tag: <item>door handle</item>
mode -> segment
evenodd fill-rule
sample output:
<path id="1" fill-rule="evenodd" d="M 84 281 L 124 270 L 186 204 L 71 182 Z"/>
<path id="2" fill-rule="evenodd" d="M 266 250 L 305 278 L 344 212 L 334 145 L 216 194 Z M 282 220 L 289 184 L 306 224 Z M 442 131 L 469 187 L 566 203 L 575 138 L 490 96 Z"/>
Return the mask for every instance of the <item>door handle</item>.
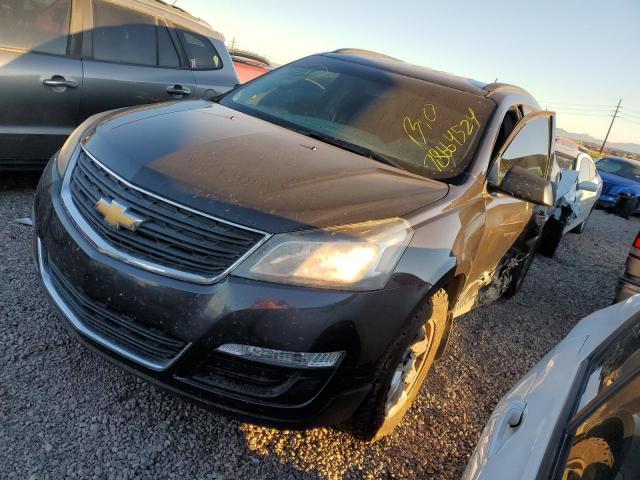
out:
<path id="1" fill-rule="evenodd" d="M 191 90 L 189 88 L 183 87 L 179 85 L 175 85 L 173 86 L 169 86 L 166 90 L 168 94 L 177 95 L 189 95 L 191 94 Z"/>
<path id="2" fill-rule="evenodd" d="M 44 85 L 52 87 L 56 87 L 75 88 L 78 86 L 77 82 L 65 79 L 64 77 L 56 75 L 49 79 L 45 79 L 43 82 Z"/>

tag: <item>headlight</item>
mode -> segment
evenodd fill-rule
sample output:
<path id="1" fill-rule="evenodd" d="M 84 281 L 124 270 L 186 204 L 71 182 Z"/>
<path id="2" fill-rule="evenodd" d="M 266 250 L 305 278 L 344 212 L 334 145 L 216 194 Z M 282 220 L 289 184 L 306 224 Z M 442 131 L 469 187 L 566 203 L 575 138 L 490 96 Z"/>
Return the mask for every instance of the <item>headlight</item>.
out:
<path id="1" fill-rule="evenodd" d="M 96 124 L 97 120 L 111 112 L 103 112 L 94 115 L 88 118 L 77 127 L 66 140 L 58 155 L 57 162 L 58 173 L 63 177 L 70 160 L 78 144 L 84 139 L 85 135 L 89 133 L 90 128 Z"/>
<path id="2" fill-rule="evenodd" d="M 361 223 L 319 230 L 313 230 L 275 235 L 239 266 L 234 275 L 247 278 L 286 284 L 348 290 L 371 290 L 383 288 L 413 235 L 413 231 L 407 222 L 401 219 L 396 218 L 386 220 Z"/>

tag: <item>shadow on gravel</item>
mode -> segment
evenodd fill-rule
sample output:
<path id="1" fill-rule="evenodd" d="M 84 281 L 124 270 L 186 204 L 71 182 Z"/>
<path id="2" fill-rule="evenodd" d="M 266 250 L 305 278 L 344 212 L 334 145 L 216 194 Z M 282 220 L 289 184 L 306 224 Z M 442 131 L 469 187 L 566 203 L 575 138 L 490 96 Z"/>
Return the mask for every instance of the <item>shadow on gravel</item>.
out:
<path id="1" fill-rule="evenodd" d="M 0 191 L 22 190 L 29 189 L 35 189 L 40 178 L 41 172 L 36 172 L 30 171 L 26 172 L 2 171 L 0 169 Z"/>

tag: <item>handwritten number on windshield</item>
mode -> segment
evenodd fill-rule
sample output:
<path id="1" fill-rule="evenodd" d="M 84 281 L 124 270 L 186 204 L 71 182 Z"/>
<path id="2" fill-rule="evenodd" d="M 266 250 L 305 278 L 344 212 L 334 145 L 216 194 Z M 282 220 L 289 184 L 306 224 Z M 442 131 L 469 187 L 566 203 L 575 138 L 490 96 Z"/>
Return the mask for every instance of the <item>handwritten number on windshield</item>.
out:
<path id="1" fill-rule="evenodd" d="M 427 167 L 428 159 L 439 172 L 449 167 L 458 148 L 464 145 L 473 133 L 476 126 L 480 128 L 480 124 L 473 109 L 469 107 L 469 115 L 465 115 L 465 118 L 458 123 L 451 126 L 441 135 L 442 140 L 434 147 L 428 148 L 423 160 L 423 166 Z"/>
<path id="2" fill-rule="evenodd" d="M 414 120 L 408 116 L 404 117 L 403 122 L 404 130 L 409 139 L 419 147 L 422 148 L 427 148 L 427 141 L 424 133 L 423 126 L 432 131 L 432 125 L 437 119 L 435 106 L 431 104 L 425 104 L 422 108 L 422 116 Z"/>

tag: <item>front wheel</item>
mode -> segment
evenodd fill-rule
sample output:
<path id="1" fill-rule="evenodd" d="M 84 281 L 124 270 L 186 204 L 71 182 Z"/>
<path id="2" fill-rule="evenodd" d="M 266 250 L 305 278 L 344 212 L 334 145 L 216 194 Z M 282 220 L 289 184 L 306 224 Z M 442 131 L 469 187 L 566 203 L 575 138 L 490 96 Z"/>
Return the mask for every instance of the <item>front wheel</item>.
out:
<path id="1" fill-rule="evenodd" d="M 371 391 L 352 419 L 352 430 L 359 437 L 368 441 L 376 441 L 391 432 L 401 421 L 418 392 L 431 367 L 446 330 L 449 317 L 449 305 L 447 293 L 444 289 L 438 289 L 414 316 L 406 329 L 395 343 L 384 361 Z"/>
<path id="2" fill-rule="evenodd" d="M 544 256 L 551 258 L 553 257 L 562 239 L 565 226 L 564 222 L 552 216 L 547 222 L 544 227 L 539 245 L 537 251 Z"/>
<path id="3" fill-rule="evenodd" d="M 593 211 L 593 207 L 589 212 L 589 213 L 583 222 L 582 222 L 573 229 L 570 231 L 573 233 L 580 234 L 584 232 L 589 219 Z"/>
<path id="4" fill-rule="evenodd" d="M 519 292 L 527 275 L 531 265 L 533 261 L 535 251 L 529 253 L 526 258 L 523 259 L 518 266 L 516 266 L 512 274 L 512 278 L 508 286 L 503 295 L 503 297 L 507 299 L 512 298 L 515 294 Z"/>

